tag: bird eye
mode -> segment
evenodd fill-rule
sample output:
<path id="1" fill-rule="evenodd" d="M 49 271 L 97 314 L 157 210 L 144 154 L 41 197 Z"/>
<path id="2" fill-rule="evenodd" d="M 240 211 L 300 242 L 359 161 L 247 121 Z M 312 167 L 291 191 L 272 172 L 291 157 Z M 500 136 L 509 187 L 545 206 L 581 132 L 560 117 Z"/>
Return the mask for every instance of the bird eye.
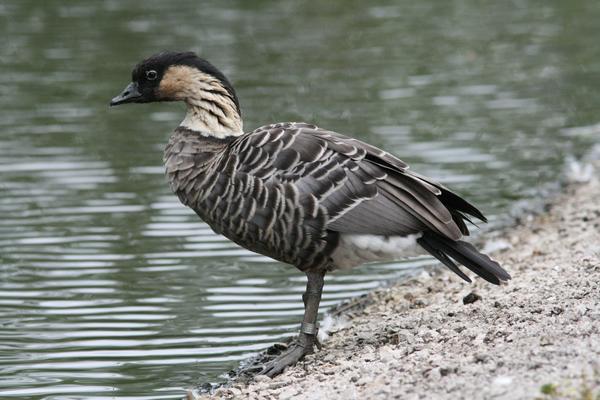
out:
<path id="1" fill-rule="evenodd" d="M 155 80 L 157 77 L 157 72 L 154 70 L 150 70 L 146 71 L 146 78 L 151 81 Z"/>

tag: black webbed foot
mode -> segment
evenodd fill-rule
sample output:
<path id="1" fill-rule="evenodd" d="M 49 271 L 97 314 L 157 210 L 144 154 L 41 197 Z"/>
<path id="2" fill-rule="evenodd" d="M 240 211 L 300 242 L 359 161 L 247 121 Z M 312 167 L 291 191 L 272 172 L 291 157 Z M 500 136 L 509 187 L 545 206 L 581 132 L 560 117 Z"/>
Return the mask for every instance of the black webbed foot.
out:
<path id="1" fill-rule="evenodd" d="M 289 345 L 288 349 L 271 361 L 267 362 L 260 373 L 261 374 L 271 377 L 278 375 L 284 371 L 286 367 L 296 364 L 300 360 L 306 355 L 313 353 L 313 349 L 315 341 L 315 337 L 314 336 L 301 333 L 300 337 Z"/>

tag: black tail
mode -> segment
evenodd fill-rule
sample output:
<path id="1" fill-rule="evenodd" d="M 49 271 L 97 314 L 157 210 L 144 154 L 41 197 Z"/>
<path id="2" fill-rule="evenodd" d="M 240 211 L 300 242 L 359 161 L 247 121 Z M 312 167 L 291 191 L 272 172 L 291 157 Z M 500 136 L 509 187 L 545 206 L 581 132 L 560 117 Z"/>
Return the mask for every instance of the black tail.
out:
<path id="1" fill-rule="evenodd" d="M 471 279 L 463 272 L 459 268 L 454 261 L 463 265 L 487 281 L 494 284 L 499 284 L 512 278 L 497 262 L 492 260 L 486 255 L 479 252 L 472 244 L 462 241 L 455 241 L 430 231 L 425 233 L 416 242 L 454 272 L 467 282 L 471 282 Z"/>

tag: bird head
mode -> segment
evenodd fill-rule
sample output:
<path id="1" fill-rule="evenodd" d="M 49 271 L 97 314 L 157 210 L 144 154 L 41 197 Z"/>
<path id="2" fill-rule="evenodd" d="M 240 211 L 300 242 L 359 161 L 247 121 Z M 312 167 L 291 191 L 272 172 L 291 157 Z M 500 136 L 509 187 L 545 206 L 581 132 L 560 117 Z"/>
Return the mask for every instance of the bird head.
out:
<path id="1" fill-rule="evenodd" d="M 227 78 L 215 67 L 207 61 L 199 57 L 194 52 L 161 52 L 139 62 L 132 71 L 132 82 L 117 96 L 111 100 L 110 105 L 114 106 L 127 103 L 143 103 L 161 101 L 186 101 L 190 95 L 194 96 L 193 89 L 198 89 L 202 91 L 212 91 L 231 98 L 239 108 L 238 100 L 234 90 Z"/>
<path id="2" fill-rule="evenodd" d="M 132 71 L 132 80 L 120 94 L 111 100 L 110 105 L 114 106 L 129 103 L 143 103 L 165 101 L 185 101 L 188 105 L 188 119 L 192 120 L 192 125 L 199 125 L 209 130 L 226 131 L 239 131 L 241 127 L 241 114 L 238 99 L 232 86 L 224 74 L 207 61 L 199 57 L 194 52 L 161 52 L 139 62 Z"/>

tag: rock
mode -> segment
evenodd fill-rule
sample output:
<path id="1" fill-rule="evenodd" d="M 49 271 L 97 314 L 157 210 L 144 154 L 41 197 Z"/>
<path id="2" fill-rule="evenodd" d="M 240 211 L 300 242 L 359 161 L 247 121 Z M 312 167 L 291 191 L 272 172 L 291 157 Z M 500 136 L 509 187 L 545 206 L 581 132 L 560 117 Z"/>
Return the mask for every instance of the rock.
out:
<path id="1" fill-rule="evenodd" d="M 492 382 L 493 385 L 500 386 L 507 386 L 512 384 L 513 380 L 514 379 L 510 376 L 499 376 L 495 378 L 494 378 Z"/>
<path id="2" fill-rule="evenodd" d="M 478 294 L 474 292 L 471 292 L 462 299 L 464 305 L 475 303 L 483 298 Z"/>
<path id="3" fill-rule="evenodd" d="M 279 399 L 282 400 L 295 399 L 298 393 L 297 389 L 292 387 L 290 387 L 282 390 L 279 395 Z"/>
<path id="4" fill-rule="evenodd" d="M 265 375 L 256 375 L 254 378 L 255 381 L 258 382 L 269 382 L 273 379 Z"/>

